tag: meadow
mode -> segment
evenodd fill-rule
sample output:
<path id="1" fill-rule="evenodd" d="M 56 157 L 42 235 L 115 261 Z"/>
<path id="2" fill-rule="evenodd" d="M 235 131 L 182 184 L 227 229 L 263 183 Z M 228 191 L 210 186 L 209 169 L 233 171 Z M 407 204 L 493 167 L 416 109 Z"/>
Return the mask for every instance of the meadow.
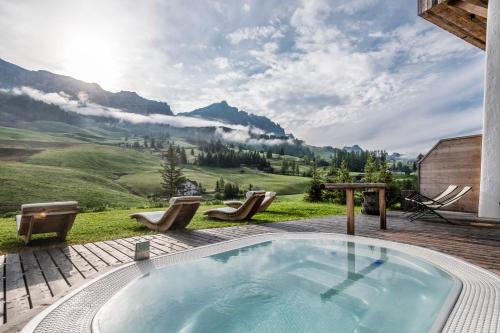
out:
<path id="1" fill-rule="evenodd" d="M 251 224 L 275 222 L 303 219 L 309 219 L 317 217 L 345 214 L 345 206 L 328 203 L 314 203 L 304 202 L 302 193 L 297 195 L 285 195 L 279 196 L 266 212 L 258 213 L 251 220 L 243 222 L 223 222 L 209 219 L 201 213 L 205 210 L 221 206 L 219 205 L 202 205 L 187 228 L 192 230 Z M 161 208 L 150 209 L 142 209 L 131 208 L 127 209 L 119 209 L 97 212 L 80 213 L 76 219 L 74 225 L 67 238 L 67 244 L 76 244 L 150 234 L 155 233 L 129 217 L 129 214 L 140 211 L 161 210 Z M 14 217 L 0 218 L 0 253 L 20 251 L 40 246 L 48 246 L 61 243 L 52 234 L 34 235 L 33 240 L 28 247 L 24 245 L 21 238 L 17 236 Z"/>
<path id="2" fill-rule="evenodd" d="M 77 200 L 85 211 L 113 209 L 122 209 L 130 207 L 145 207 L 158 204 L 151 202 L 151 198 L 160 196 L 162 192 L 160 175 L 161 159 L 160 153 L 147 149 L 134 149 L 118 147 L 119 138 L 110 133 L 88 130 L 79 130 L 70 126 L 59 128 L 48 122 L 36 123 L 37 130 L 19 129 L 0 127 L 0 183 L 2 187 L 0 194 L 0 214 L 11 215 L 19 209 L 22 203 L 53 201 Z M 232 168 L 223 168 L 203 167 L 192 164 L 194 157 L 188 154 L 189 164 L 183 166 L 183 173 L 189 179 L 202 184 L 207 193 L 203 196 L 207 199 L 212 199 L 216 181 L 222 177 L 227 181 L 238 184 L 241 190 L 246 190 L 251 186 L 255 189 L 272 190 L 281 195 L 302 194 L 309 183 L 309 178 L 266 173 L 248 167 Z M 192 147 L 197 154 L 196 147 L 179 138 L 169 139 L 190 151 Z M 39 126 L 54 132 L 38 132 Z M 272 162 L 278 164 L 278 157 Z M 140 138 L 131 138 L 129 142 Z"/>

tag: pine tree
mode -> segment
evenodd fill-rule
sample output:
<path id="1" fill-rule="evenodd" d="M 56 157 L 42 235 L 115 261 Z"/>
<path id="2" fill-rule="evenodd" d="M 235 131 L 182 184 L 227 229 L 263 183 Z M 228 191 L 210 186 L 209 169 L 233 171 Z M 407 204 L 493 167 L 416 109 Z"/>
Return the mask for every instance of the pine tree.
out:
<path id="1" fill-rule="evenodd" d="M 373 183 L 377 181 L 377 168 L 375 159 L 373 154 L 370 153 L 367 158 L 367 159 L 364 170 L 365 174 L 364 178 L 366 183 Z"/>
<path id="2" fill-rule="evenodd" d="M 181 149 L 179 154 L 180 158 L 180 164 L 187 164 L 187 157 L 186 152 L 183 146 L 182 149 Z"/>
<path id="3" fill-rule="evenodd" d="M 392 183 L 393 177 L 386 160 L 384 159 L 382 159 L 380 163 L 380 168 L 377 177 L 378 178 L 377 181 L 380 182 L 388 184 Z"/>
<path id="4" fill-rule="evenodd" d="M 352 178 L 350 175 L 346 160 L 343 160 L 340 165 L 339 169 L 337 170 L 337 174 L 335 178 L 335 182 L 342 183 L 348 183 L 352 182 Z"/>
<path id="5" fill-rule="evenodd" d="M 162 179 L 162 186 L 166 197 L 170 198 L 174 196 L 182 194 L 184 191 L 184 184 L 186 180 L 179 165 L 179 156 L 174 147 L 170 145 L 167 150 L 166 154 L 164 156 L 164 161 L 162 164 L 162 168 L 160 171 Z"/>
<path id="6" fill-rule="evenodd" d="M 219 181 L 220 191 L 223 191 L 225 186 L 225 183 L 223 177 L 221 177 Z"/>
<path id="7" fill-rule="evenodd" d="M 306 200 L 311 202 L 315 202 L 323 200 L 322 199 L 322 192 L 320 187 L 321 183 L 321 178 L 317 168 L 316 162 L 313 162 L 311 169 L 311 177 L 312 177 L 310 185 L 308 190 L 306 194 Z"/>
<path id="8" fill-rule="evenodd" d="M 190 151 L 191 156 L 194 156 L 195 154 L 194 150 L 195 149 L 191 148 L 191 153 Z"/>

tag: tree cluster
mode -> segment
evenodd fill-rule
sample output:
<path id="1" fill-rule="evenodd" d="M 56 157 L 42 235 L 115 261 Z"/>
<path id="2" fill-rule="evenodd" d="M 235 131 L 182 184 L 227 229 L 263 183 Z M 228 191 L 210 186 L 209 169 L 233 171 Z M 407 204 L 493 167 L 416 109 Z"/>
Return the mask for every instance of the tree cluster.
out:
<path id="1" fill-rule="evenodd" d="M 299 163 L 293 160 L 288 160 L 284 159 L 281 164 L 280 173 L 284 175 L 292 175 L 299 176 L 300 172 Z"/>
<path id="2" fill-rule="evenodd" d="M 223 177 L 222 177 L 216 181 L 215 190 L 215 198 L 220 199 L 233 199 L 242 197 L 242 191 L 240 191 L 239 185 L 235 183 L 227 182 L 224 181 Z"/>
<path id="3" fill-rule="evenodd" d="M 259 152 L 250 150 L 248 151 L 230 149 L 219 141 L 213 141 L 199 146 L 201 151 L 196 158 L 196 163 L 201 166 L 206 166 L 228 168 L 240 167 L 242 165 L 254 166 L 263 171 L 270 172 L 272 171 L 272 167 L 265 157 L 262 156 Z"/>

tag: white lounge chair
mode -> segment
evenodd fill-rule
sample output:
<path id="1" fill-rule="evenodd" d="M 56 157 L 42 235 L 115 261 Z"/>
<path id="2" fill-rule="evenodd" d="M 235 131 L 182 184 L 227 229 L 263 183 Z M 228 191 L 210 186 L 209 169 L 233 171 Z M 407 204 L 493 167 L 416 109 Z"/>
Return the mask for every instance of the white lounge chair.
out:
<path id="1" fill-rule="evenodd" d="M 149 229 L 162 232 L 172 229 L 180 229 L 184 228 L 189 224 L 200 205 L 202 200 L 202 196 L 187 196 L 183 197 L 174 197 L 170 199 L 170 205 L 167 210 L 150 212 L 135 213 L 130 215 L 131 218 L 135 218 L 139 222 L 141 222 L 146 225 Z"/>
<path id="2" fill-rule="evenodd" d="M 55 232 L 60 240 L 64 241 L 70 229 L 71 229 L 76 216 L 80 210 L 77 201 L 68 201 L 66 202 L 57 202 L 43 203 L 25 204 L 21 206 L 21 214 L 16 216 L 16 224 L 18 235 L 23 236 L 25 244 L 29 243 L 33 234 L 50 233 Z"/>
<path id="3" fill-rule="evenodd" d="M 427 197 L 422 194 L 418 192 L 414 192 L 408 196 L 404 198 L 407 201 L 413 202 L 414 206 L 405 213 L 409 217 L 410 217 L 418 212 L 420 207 L 419 204 L 432 204 L 436 202 L 442 202 L 459 187 L 456 185 L 449 185 L 444 191 L 440 193 L 436 196 L 432 198 Z"/>
<path id="4" fill-rule="evenodd" d="M 414 221 L 415 220 L 426 216 L 430 216 L 434 215 L 442 219 L 451 224 L 453 223 L 441 215 L 438 211 L 456 202 L 466 195 L 473 188 L 470 186 L 465 186 L 458 192 L 452 196 L 444 199 L 440 201 L 434 200 L 428 200 L 425 202 L 417 202 L 418 208 L 416 213 L 409 217 L 410 221 Z"/>

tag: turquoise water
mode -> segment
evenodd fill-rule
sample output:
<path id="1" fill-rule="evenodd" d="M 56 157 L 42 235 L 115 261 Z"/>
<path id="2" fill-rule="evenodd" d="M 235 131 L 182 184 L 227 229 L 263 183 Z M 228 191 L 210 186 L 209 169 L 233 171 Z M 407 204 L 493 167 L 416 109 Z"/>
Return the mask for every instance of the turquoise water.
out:
<path id="1" fill-rule="evenodd" d="M 456 283 L 450 275 L 428 263 L 397 251 L 349 242 L 326 240 L 277 240 L 262 243 L 192 261 L 166 267 L 145 275 L 124 288 L 105 304 L 96 317 L 98 326 L 102 333 L 127 332 L 355 332 L 361 333 L 376 332 L 428 332 L 433 324 Z"/>

